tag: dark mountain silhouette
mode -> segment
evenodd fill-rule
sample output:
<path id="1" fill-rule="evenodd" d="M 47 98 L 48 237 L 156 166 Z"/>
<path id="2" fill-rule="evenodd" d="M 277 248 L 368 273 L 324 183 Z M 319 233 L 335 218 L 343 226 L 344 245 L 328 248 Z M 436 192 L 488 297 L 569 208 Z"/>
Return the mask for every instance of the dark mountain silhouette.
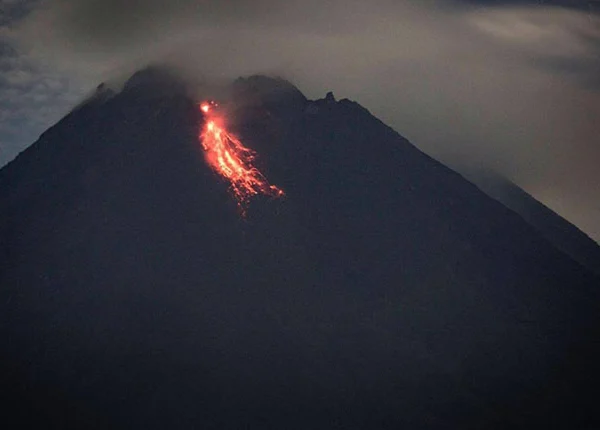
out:
<path id="1" fill-rule="evenodd" d="M 541 235 L 551 242 L 555 246 L 592 271 L 600 275 L 600 246 L 593 240 L 575 226 L 534 198 L 525 191 L 509 180 L 497 174 L 490 172 L 477 172 L 474 179 L 479 187 L 488 194 L 519 214 L 529 223 L 537 229 Z"/>
<path id="2" fill-rule="evenodd" d="M 43 134 L 38 141 L 0 171 L 0 328 L 4 417 L 15 428 L 326 428 L 591 428 L 597 427 L 599 279 L 553 246 L 519 216 L 446 167 L 421 152 L 355 102 L 333 98 L 309 101 L 287 81 L 257 76 L 234 82 L 226 106 L 231 128 L 258 154 L 257 163 L 269 181 L 285 190 L 286 198 L 255 197 L 242 219 L 225 182 L 207 167 L 197 138 L 203 119 L 196 102 L 176 79 L 151 69 L 137 73 L 118 95 L 100 87 L 97 95 Z"/>
<path id="3" fill-rule="evenodd" d="M 600 274 L 600 247 L 596 242 L 575 226 L 538 201 L 511 181 L 498 175 L 488 173 L 484 175 L 478 175 L 477 185 L 488 194 L 519 214 L 534 227 L 548 240 L 558 248 L 592 271 Z"/>

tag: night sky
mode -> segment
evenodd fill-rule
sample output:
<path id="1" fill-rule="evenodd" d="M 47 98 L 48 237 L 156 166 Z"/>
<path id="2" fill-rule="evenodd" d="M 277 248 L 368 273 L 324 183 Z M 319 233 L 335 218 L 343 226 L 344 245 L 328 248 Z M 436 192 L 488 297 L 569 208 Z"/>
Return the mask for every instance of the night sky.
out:
<path id="1" fill-rule="evenodd" d="M 6 164 L 76 105 L 101 82 L 109 81 L 116 86 L 134 71 L 152 62 L 166 62 L 178 67 L 184 75 L 201 79 L 226 79 L 257 73 L 281 76 L 295 83 L 309 98 L 321 97 L 328 91 L 358 101 L 424 151 L 464 173 L 492 170 L 502 173 L 593 237 L 600 241 L 600 1 L 393 0 L 372 2 L 349 0 L 316 1 L 233 0 L 215 1 L 177 0 L 0 0 L 0 165 Z"/>

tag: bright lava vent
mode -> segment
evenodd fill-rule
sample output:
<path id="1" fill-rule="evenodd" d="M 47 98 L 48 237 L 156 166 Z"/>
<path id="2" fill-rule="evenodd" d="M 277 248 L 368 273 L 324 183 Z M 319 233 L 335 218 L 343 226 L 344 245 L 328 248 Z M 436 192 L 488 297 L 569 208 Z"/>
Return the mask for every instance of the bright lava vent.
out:
<path id="1" fill-rule="evenodd" d="M 226 130 L 224 120 L 214 111 L 217 105 L 213 102 L 202 102 L 200 108 L 206 121 L 200 136 L 200 140 L 205 153 L 206 160 L 212 169 L 229 181 L 233 193 L 241 210 L 245 213 L 245 207 L 251 197 L 260 194 L 277 197 L 284 196 L 284 191 L 274 185 L 270 185 L 264 176 L 252 163 L 255 158 L 255 152 L 243 145 L 241 141 Z"/>

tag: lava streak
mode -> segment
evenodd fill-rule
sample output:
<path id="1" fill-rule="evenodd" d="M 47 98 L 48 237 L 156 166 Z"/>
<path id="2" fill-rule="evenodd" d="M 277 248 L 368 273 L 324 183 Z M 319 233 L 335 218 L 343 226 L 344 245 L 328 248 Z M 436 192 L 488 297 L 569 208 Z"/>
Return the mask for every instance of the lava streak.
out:
<path id="1" fill-rule="evenodd" d="M 250 198 L 260 193 L 271 196 L 279 197 L 285 194 L 278 186 L 270 185 L 264 176 L 252 163 L 255 157 L 255 152 L 244 146 L 241 141 L 226 130 L 223 119 L 214 112 L 215 104 L 204 102 L 199 106 L 205 117 L 205 124 L 200 136 L 201 143 L 205 153 L 205 157 L 210 167 L 230 182 L 232 190 L 242 211 Z"/>

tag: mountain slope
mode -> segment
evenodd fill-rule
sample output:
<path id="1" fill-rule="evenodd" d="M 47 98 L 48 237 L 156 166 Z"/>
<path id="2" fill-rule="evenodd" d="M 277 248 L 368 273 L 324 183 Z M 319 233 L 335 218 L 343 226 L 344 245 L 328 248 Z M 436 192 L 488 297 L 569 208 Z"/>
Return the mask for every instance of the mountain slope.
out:
<path id="1" fill-rule="evenodd" d="M 578 428 L 598 424 L 593 393 L 598 387 L 598 278 L 554 248 L 525 221 L 449 169 L 424 154 L 353 101 L 328 99 L 310 101 L 286 81 L 261 77 L 239 79 L 232 86 L 226 109 L 231 127 L 258 154 L 257 163 L 268 179 L 287 193 L 283 200 L 257 196 L 242 219 L 226 184 L 206 166 L 197 136 L 204 117 L 178 81 L 149 69 L 134 75 L 122 93 L 94 98 L 45 133 L 40 140 L 0 172 L 0 193 L 2 242 L 0 316 L 5 404 L 20 423 L 49 427 L 146 428 L 497 428 L 551 425 L 555 428 Z"/>
<path id="2" fill-rule="evenodd" d="M 600 274 L 600 246 L 575 226 L 545 206 L 512 182 L 499 176 L 488 173 L 484 175 L 480 174 L 475 179 L 478 186 L 489 195 L 496 199 L 520 215 L 554 245 L 590 270 Z"/>

